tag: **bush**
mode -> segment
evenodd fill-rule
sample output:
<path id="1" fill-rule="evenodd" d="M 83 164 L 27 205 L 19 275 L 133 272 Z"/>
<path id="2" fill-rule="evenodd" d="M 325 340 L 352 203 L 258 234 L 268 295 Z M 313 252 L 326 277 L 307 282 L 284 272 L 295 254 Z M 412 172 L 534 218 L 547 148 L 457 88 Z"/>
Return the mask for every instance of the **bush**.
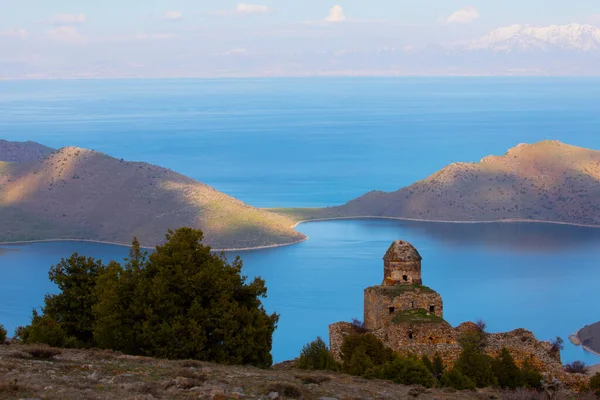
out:
<path id="1" fill-rule="evenodd" d="M 16 329 L 15 334 L 15 338 L 23 344 L 45 344 L 52 347 L 77 347 L 77 340 L 72 337 L 68 337 L 61 325 L 52 318 L 46 315 L 40 316 L 35 309 L 32 314 L 31 324 L 25 327 L 21 326 Z"/>
<path id="2" fill-rule="evenodd" d="M 381 341 L 371 334 L 351 334 L 345 337 L 341 349 L 342 367 L 343 371 L 353 375 L 362 376 L 371 368 L 380 366 L 393 360 L 393 353 L 391 349 L 385 347 Z"/>
<path id="3" fill-rule="evenodd" d="M 461 373 L 470 379 L 480 388 L 497 385 L 497 381 L 492 370 L 492 358 L 483 353 L 483 344 L 484 334 L 480 332 L 471 332 L 462 335 L 459 341 L 463 347 L 462 351 L 454 365 L 454 369 Z"/>
<path id="4" fill-rule="evenodd" d="M 386 363 L 379 367 L 375 367 L 366 374 L 370 377 L 392 380 L 394 383 L 406 385 L 421 385 L 429 388 L 435 386 L 435 380 L 432 374 L 427 368 L 421 360 L 413 356 L 407 357 L 401 357 L 396 355 L 392 361 Z"/>
<path id="5" fill-rule="evenodd" d="M 0 326 L 0 345 L 4 344 L 6 340 L 7 336 L 7 331 L 1 323 Z"/>
<path id="6" fill-rule="evenodd" d="M 600 394 L 600 373 L 597 373 L 591 378 L 590 383 L 590 389 L 596 393 L 596 394 Z"/>
<path id="7" fill-rule="evenodd" d="M 586 368 L 587 368 L 585 363 L 581 361 L 575 361 L 571 363 L 570 363 L 565 366 L 565 371 L 568 373 L 576 373 L 585 374 L 586 372 Z"/>
<path id="8" fill-rule="evenodd" d="M 35 359 L 50 360 L 56 356 L 61 354 L 61 351 L 57 349 L 48 347 L 37 346 L 25 349 L 24 352 L 30 355 Z"/>
<path id="9" fill-rule="evenodd" d="M 538 391 L 542 389 L 542 383 L 543 377 L 537 369 L 535 369 L 533 365 L 526 361 L 523 365 L 521 369 L 523 376 L 523 381 L 524 385 L 528 388 L 534 389 Z"/>
<path id="10" fill-rule="evenodd" d="M 564 349 L 564 340 L 561 338 L 557 336 L 555 339 L 550 341 L 551 347 L 551 351 L 554 353 L 558 353 Z"/>
<path id="11" fill-rule="evenodd" d="M 331 353 L 322 339 L 319 336 L 316 340 L 303 346 L 298 362 L 298 368 L 312 370 L 330 370 L 334 371 L 339 369 L 339 365 L 334 359 Z"/>
<path id="12" fill-rule="evenodd" d="M 487 325 L 482 319 L 479 319 L 476 323 L 477 328 L 479 332 L 485 332 Z"/>
<path id="13" fill-rule="evenodd" d="M 469 378 L 456 369 L 454 368 L 449 371 L 445 372 L 442 376 L 441 382 L 444 387 L 448 387 L 453 388 L 459 390 L 476 390 L 476 384 Z"/>
<path id="14" fill-rule="evenodd" d="M 492 365 L 492 369 L 497 380 L 499 386 L 504 389 L 515 389 L 524 385 L 523 373 L 515 364 L 512 356 L 506 348 L 502 348 L 501 352 L 498 358 L 493 360 Z"/>

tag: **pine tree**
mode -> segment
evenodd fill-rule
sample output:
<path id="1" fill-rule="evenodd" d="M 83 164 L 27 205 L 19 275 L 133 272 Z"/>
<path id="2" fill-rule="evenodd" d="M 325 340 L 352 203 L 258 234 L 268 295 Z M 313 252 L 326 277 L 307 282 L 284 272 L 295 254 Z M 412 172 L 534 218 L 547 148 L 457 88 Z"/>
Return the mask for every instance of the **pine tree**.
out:
<path id="1" fill-rule="evenodd" d="M 502 348 L 501 352 L 498 358 L 492 361 L 492 369 L 500 387 L 504 389 L 515 389 L 524 386 L 524 380 L 523 373 L 516 365 L 510 353 L 506 348 Z"/>

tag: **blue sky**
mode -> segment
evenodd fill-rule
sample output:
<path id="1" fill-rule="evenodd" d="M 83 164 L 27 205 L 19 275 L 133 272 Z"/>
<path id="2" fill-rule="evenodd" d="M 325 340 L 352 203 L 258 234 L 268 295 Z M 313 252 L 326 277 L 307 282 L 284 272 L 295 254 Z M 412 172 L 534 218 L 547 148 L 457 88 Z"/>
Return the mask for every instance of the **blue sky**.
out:
<path id="1" fill-rule="evenodd" d="M 408 52 L 412 49 L 453 42 L 476 40 L 494 29 L 515 24 L 529 24 L 541 27 L 574 23 L 598 26 L 600 22 L 600 0 L 578 0 L 574 2 L 559 0 L 339 0 L 331 2 L 316 0 L 260 0 L 211 2 L 200 0 L 0 0 L 0 79 L 17 77 L 120 76 L 159 76 L 215 75 L 235 69 L 236 74 L 250 73 L 283 74 L 293 66 L 312 71 L 324 70 L 341 60 L 321 60 L 319 54 L 341 55 L 361 52 L 380 53 L 382 49 L 403 49 Z"/>

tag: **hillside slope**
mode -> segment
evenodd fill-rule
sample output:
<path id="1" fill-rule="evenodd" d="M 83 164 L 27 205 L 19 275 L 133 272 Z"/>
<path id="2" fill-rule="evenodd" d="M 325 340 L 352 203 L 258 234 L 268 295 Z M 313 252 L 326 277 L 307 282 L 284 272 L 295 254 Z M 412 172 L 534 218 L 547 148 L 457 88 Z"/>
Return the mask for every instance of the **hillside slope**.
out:
<path id="1" fill-rule="evenodd" d="M 521 144 L 511 149 L 503 156 L 489 156 L 476 163 L 458 163 L 452 164 L 424 180 L 391 193 L 375 191 L 368 193 L 341 206 L 312 210 L 280 210 L 281 214 L 303 219 L 365 216 L 464 222 L 518 220 L 545 221 L 600 226 L 600 151 L 571 146 L 555 141 L 544 141 L 531 145 Z"/>
<path id="2" fill-rule="evenodd" d="M 13 142 L 0 139 L 0 162 L 27 162 L 40 160 L 47 156 L 55 150 L 46 146 L 42 145 L 38 143 L 29 141 L 25 142 Z"/>
<path id="3" fill-rule="evenodd" d="M 306 238 L 291 228 L 292 222 L 287 218 L 249 206 L 206 185 L 167 169 L 148 164 L 115 159 L 99 152 L 73 147 L 64 147 L 41 160 L 24 163 L 0 163 L 0 241 L 13 241 L 55 239 L 81 239 L 123 243 L 129 243 L 135 235 L 143 245 L 152 246 L 162 241 L 167 230 L 187 226 L 203 229 L 205 235 L 205 242 L 215 248 L 250 248 L 294 243 Z"/>

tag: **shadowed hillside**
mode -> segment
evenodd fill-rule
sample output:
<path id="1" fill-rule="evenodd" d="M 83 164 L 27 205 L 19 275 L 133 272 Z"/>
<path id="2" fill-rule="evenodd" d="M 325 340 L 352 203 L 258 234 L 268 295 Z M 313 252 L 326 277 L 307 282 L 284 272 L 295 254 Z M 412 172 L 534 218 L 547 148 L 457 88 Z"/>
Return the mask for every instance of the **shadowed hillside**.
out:
<path id="1" fill-rule="evenodd" d="M 0 139 L 0 162 L 27 162 L 40 160 L 47 156 L 55 150 L 35 142 L 27 141 L 29 142 L 11 142 Z"/>
<path id="2" fill-rule="evenodd" d="M 518 220 L 547 221 L 600 226 L 600 151 L 571 146 L 555 141 L 544 141 L 531 145 L 521 144 L 511 149 L 503 156 L 489 156 L 476 163 L 458 163 L 452 164 L 424 180 L 391 193 L 376 191 L 368 193 L 342 206 L 323 209 L 298 209 L 277 210 L 282 214 L 291 216 L 298 220 L 322 218 L 351 217 L 364 216 L 464 222 Z"/>
<path id="3" fill-rule="evenodd" d="M 0 232 L 0 241 L 17 241 L 51 239 L 81 239 L 123 243 L 129 243 L 135 235 L 143 245 L 152 246 L 162 241 L 166 230 L 186 226 L 203 229 L 205 236 L 205 242 L 215 248 L 250 248 L 294 243 L 306 238 L 291 228 L 292 222 L 287 218 L 249 206 L 206 185 L 167 169 L 148 164 L 119 160 L 98 152 L 67 146 L 41 160 L 24 163 L 0 163 Z M 15 145 L 4 141 L 0 147 Z M 8 153 L 1 149 L 0 154 Z"/>

